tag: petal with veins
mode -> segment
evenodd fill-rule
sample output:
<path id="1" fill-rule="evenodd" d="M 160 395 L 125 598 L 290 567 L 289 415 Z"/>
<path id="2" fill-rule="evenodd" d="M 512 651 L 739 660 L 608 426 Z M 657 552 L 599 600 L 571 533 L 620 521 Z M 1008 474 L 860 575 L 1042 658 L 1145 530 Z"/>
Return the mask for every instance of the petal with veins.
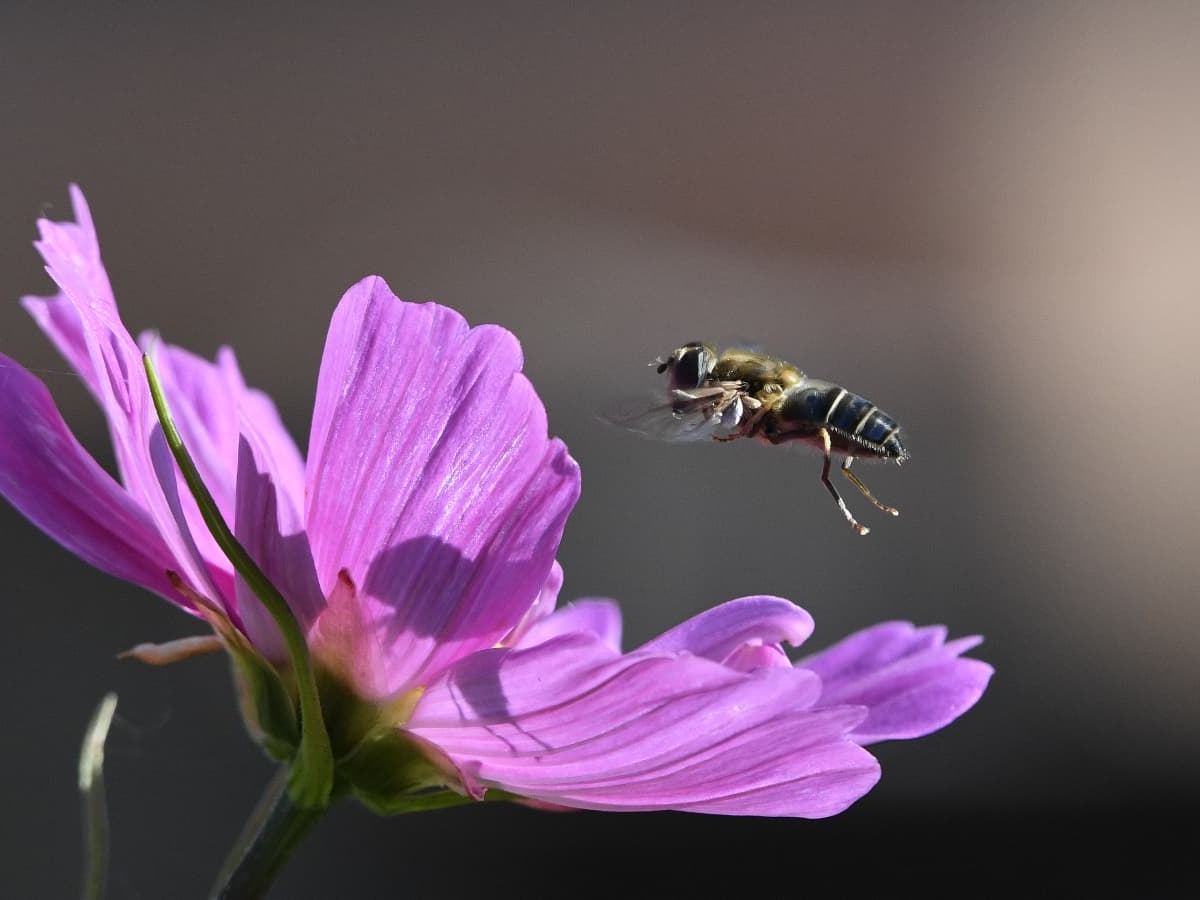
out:
<path id="1" fill-rule="evenodd" d="M 582 633 L 594 635 L 612 649 L 619 652 L 621 647 L 622 624 L 619 608 L 615 602 L 607 599 L 585 599 L 573 601 L 537 623 L 513 645 L 524 647 L 531 647 L 563 634 Z"/>
<path id="2" fill-rule="evenodd" d="M 771 596 L 748 596 L 725 603 L 701 613 L 673 628 L 644 645 L 643 649 L 662 651 L 685 650 L 720 662 L 749 642 L 752 646 L 788 644 L 798 645 L 809 637 L 813 629 L 813 620 L 806 611 L 785 599 Z"/>
<path id="3" fill-rule="evenodd" d="M 68 550 L 105 572 L 148 588 L 182 606 L 191 607 L 169 584 L 165 572 L 174 566 L 172 556 L 149 516 L 107 472 L 88 454 L 67 428 L 44 385 L 17 363 L 0 354 L 0 491 L 17 509 Z"/>
<path id="4" fill-rule="evenodd" d="M 943 727 L 974 705 L 983 692 L 994 670 L 988 664 L 960 655 L 982 641 L 976 636 L 945 643 L 945 627 L 917 628 L 906 622 L 886 622 L 861 631 L 796 664 L 817 673 L 824 683 L 819 705 L 859 704 L 870 709 L 867 718 L 854 730 L 854 739 L 862 743 L 919 737 Z"/>
<path id="5" fill-rule="evenodd" d="M 325 604 L 317 578 L 307 537 L 293 497 L 278 488 L 274 475 L 276 467 L 271 456 L 272 446 L 261 439 L 250 423 L 244 421 L 238 468 L 235 537 L 285 599 L 304 630 L 313 622 Z M 274 661 L 287 660 L 287 654 L 281 633 L 265 607 L 239 574 L 236 578 L 237 613 L 243 630 L 263 655 Z"/>
<path id="6" fill-rule="evenodd" d="M 441 668 L 468 653 L 494 645 L 519 623 L 547 580 L 567 516 L 579 493 L 578 469 L 561 442 L 548 438 L 544 408 L 521 370 L 520 348 L 511 333 L 492 325 L 469 329 L 460 315 L 436 304 L 406 304 L 395 297 L 380 278 L 368 278 L 348 291 L 333 318 L 320 373 L 308 463 L 307 522 L 318 574 L 325 592 L 344 568 L 357 586 L 377 642 L 387 650 L 386 682 L 396 688 L 432 680 Z"/>
<path id="7" fill-rule="evenodd" d="M 479 781 L 548 803 L 611 810 L 684 809 L 716 813 L 820 817 L 838 812 L 876 783 L 879 768 L 873 758 L 846 737 L 865 712 L 859 708 L 810 709 L 821 688 L 817 677 L 802 670 L 767 668 L 748 675 L 695 656 L 637 652 L 621 657 L 596 637 L 572 633 L 527 650 L 500 650 L 472 655 L 426 692 L 407 727 L 434 744 Z"/>

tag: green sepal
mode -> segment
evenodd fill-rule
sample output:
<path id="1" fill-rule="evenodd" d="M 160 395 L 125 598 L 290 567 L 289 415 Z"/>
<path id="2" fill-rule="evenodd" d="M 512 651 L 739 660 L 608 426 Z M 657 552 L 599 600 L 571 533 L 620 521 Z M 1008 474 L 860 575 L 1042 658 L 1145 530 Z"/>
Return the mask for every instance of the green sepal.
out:
<path id="1" fill-rule="evenodd" d="M 176 573 L 168 571 L 167 576 L 174 588 L 191 601 L 198 614 L 209 624 L 220 638 L 230 657 L 242 718 L 252 737 L 261 744 L 270 756 L 281 761 L 289 761 L 294 754 L 299 741 L 299 725 L 296 713 L 296 700 L 274 666 L 258 652 L 241 631 L 233 625 L 226 614 L 190 589 Z"/>
<path id="2" fill-rule="evenodd" d="M 411 735 L 395 728 L 381 727 L 374 730 L 346 757 L 339 760 L 338 769 L 339 779 L 344 779 L 347 787 L 361 802 L 374 812 L 381 815 L 391 815 L 452 806 L 472 802 L 470 798 L 450 788 L 450 783 L 457 780 L 431 760 L 431 749 Z"/>
<path id="3" fill-rule="evenodd" d="M 336 794 L 351 793 L 377 814 L 386 815 L 450 806 L 468 802 L 456 769 L 435 747 L 402 729 L 423 692 L 419 689 L 384 700 L 370 701 L 362 698 L 338 672 L 323 666 L 324 660 L 319 660 L 316 669 L 318 687 L 336 761 Z"/>
<path id="4" fill-rule="evenodd" d="M 294 755 L 300 740 L 299 725 L 295 710 L 295 701 L 272 666 L 252 648 L 249 654 L 231 647 L 230 654 L 242 717 L 248 730 L 270 756 L 280 762 L 288 762 Z"/>

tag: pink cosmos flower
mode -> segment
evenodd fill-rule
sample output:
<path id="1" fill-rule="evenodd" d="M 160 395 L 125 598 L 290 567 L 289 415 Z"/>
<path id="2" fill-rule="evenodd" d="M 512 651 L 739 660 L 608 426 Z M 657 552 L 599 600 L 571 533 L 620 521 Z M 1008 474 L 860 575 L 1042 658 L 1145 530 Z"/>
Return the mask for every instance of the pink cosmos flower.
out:
<path id="1" fill-rule="evenodd" d="M 306 459 L 296 447 L 268 396 L 246 386 L 230 349 L 210 362 L 146 335 L 136 343 L 120 320 L 84 196 L 72 186 L 76 223 L 40 222 L 39 250 L 60 293 L 23 303 L 102 405 L 115 448 L 119 482 L 91 458 L 69 431 L 42 382 L 0 354 L 0 493 L 46 533 L 97 568 L 144 587 L 213 624 L 236 660 L 255 662 L 287 689 L 287 657 L 279 631 L 211 537 L 164 441 L 142 370 L 143 347 L 153 354 L 178 428 L 226 523 L 287 600 L 306 635 L 340 778 L 370 804 L 386 811 L 439 787 L 476 799 L 492 788 L 538 805 L 615 810 L 689 810 L 708 813 L 819 817 L 843 810 L 879 780 L 879 766 L 864 744 L 924 735 L 945 725 L 978 701 L 992 673 L 988 664 L 961 656 L 980 639 L 945 640 L 945 630 L 894 622 L 874 626 L 794 665 L 782 648 L 804 642 L 814 625 L 806 612 L 780 597 L 744 597 L 703 613 L 631 652 L 620 651 L 620 616 L 613 602 L 594 600 L 554 609 L 563 574 L 554 560 L 566 520 L 579 494 L 579 470 L 562 443 L 548 437 L 544 407 L 521 371 L 521 350 L 514 336 L 498 326 L 472 327 L 446 306 L 401 302 L 377 276 L 350 287 L 333 314 L 321 367 Z M 284 758 L 295 746 L 295 709 L 280 712 L 256 694 L 251 665 L 238 668 L 248 723 L 270 751 Z"/>

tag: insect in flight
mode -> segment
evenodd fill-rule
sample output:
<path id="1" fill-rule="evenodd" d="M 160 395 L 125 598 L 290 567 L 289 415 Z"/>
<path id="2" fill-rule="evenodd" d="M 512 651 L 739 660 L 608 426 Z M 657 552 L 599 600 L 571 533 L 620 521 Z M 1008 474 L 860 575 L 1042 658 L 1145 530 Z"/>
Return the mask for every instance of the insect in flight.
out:
<path id="1" fill-rule="evenodd" d="M 842 472 L 878 509 L 896 516 L 899 511 L 878 501 L 850 466 L 859 457 L 903 462 L 908 456 L 896 422 L 868 400 L 836 384 L 809 377 L 793 364 L 749 349 L 729 349 L 719 352 L 711 343 L 691 342 L 650 363 L 660 374 L 668 373 L 668 402 L 632 413 L 609 417 L 612 422 L 633 431 L 663 440 L 684 441 L 711 438 L 721 442 L 750 437 L 769 444 L 805 443 L 821 451 L 825 457 L 820 479 L 851 526 L 862 536 L 870 530 L 855 519 L 829 476 L 833 456 L 843 456 Z"/>

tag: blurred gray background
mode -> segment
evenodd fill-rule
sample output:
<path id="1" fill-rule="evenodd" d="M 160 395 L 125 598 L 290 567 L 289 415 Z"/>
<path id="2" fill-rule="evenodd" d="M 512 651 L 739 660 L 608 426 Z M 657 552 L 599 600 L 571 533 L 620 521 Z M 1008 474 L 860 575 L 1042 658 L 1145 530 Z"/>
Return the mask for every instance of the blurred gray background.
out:
<path id="1" fill-rule="evenodd" d="M 734 880 L 741 891 L 835 890 L 849 896 L 947 888 L 971 896 L 1020 885 L 1081 895 L 1097 885 L 1170 896 L 1194 882 L 1197 799 L 1200 480 L 1197 475 L 1200 308 L 1200 8 L 1192 4 L 950 3 L 540 4 L 382 4 L 337 10 L 291 4 L 7 4 L 0 11 L 0 350 L 43 373 L 84 443 L 107 454 L 100 417 L 16 301 L 52 289 L 31 246 L 38 214 L 68 217 L 67 183 L 85 188 L 125 322 L 207 355 L 232 343 L 251 382 L 273 393 L 303 447 L 325 327 L 341 292 L 366 273 L 382 274 L 401 297 L 438 300 L 517 333 L 552 424 L 583 467 L 583 494 L 562 543 L 566 598 L 604 594 L 622 602 L 630 647 L 700 610 L 744 593 L 777 593 L 803 604 L 818 621 L 812 648 L 879 620 L 902 618 L 987 638 L 977 653 L 998 671 L 979 707 L 932 738 L 877 747 L 883 782 L 843 816 L 820 822 L 657 815 L 548 814 L 490 805 L 380 821 L 348 803 L 324 820 L 286 869 L 272 897 L 448 897 L 683 892 Z M 212 656 L 157 670 L 113 659 L 119 649 L 202 630 L 159 599 L 86 568 L 4 506 L 0 511 L 4 579 L 2 897 L 73 897 L 80 877 L 75 760 L 86 719 L 105 690 L 121 694 L 107 756 L 115 898 L 201 897 L 271 770 L 238 723 L 225 662 Z M 892 520 L 846 493 L 872 535 L 856 538 L 820 488 L 818 455 L 747 445 L 660 446 L 603 425 L 594 414 L 613 398 L 659 386 L 646 361 L 693 338 L 748 339 L 875 400 L 906 427 L 914 459 L 903 467 L 864 468 L 869 485 L 904 514 Z"/>

